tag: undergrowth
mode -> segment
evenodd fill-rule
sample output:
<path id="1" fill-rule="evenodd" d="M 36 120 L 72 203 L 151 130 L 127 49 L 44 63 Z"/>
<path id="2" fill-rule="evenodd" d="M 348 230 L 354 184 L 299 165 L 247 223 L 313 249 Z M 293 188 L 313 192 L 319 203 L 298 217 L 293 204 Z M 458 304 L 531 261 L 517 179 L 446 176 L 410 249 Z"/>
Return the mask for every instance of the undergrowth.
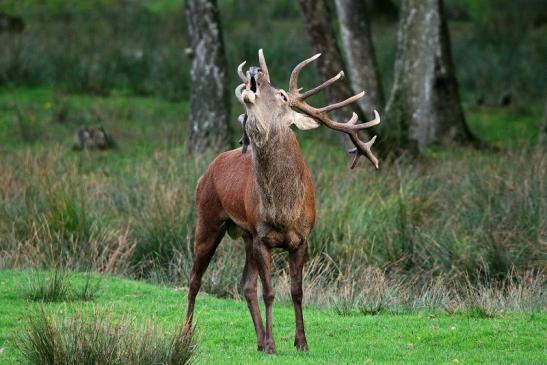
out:
<path id="1" fill-rule="evenodd" d="M 544 308 L 544 271 L 547 223 L 542 217 L 547 216 L 547 161 L 544 154 L 530 151 L 482 152 L 459 150 L 454 155 L 441 153 L 413 162 L 404 160 L 386 161 L 378 172 L 365 166 L 356 172 L 347 170 L 342 155 L 337 148 L 328 156 L 304 146 L 317 188 L 317 224 L 311 236 L 306 279 L 307 296 L 314 305 L 336 308 L 340 313 L 357 312 L 372 314 L 386 310 L 397 312 L 429 307 L 450 311 L 473 307 L 513 308 Z M 186 285 L 193 254 L 194 190 L 197 178 L 205 169 L 211 155 L 190 157 L 175 149 L 160 151 L 138 163 L 128 162 L 106 174 L 99 154 L 67 155 L 60 146 L 47 149 L 22 150 L 0 158 L 3 168 L 0 174 L 0 267 L 49 269 L 61 265 L 70 270 L 86 270 L 145 278 L 181 286 Z M 207 292 L 226 297 L 238 297 L 244 251 L 242 243 L 224 238 L 205 277 L 203 288 Z M 290 300 L 285 256 L 280 253 L 275 262 L 280 298 Z M 507 280 L 524 289 L 499 289 L 509 287 Z"/>

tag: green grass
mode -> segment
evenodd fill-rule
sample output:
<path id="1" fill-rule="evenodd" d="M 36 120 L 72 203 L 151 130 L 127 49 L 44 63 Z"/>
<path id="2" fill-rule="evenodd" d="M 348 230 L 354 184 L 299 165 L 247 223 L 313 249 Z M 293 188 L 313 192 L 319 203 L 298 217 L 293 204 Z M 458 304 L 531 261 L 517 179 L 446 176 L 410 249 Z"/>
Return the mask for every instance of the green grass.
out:
<path id="1" fill-rule="evenodd" d="M 541 104 L 529 106 L 525 108 L 519 107 L 507 108 L 487 106 L 478 107 L 474 106 L 466 108 L 466 116 L 472 130 L 475 134 L 488 143 L 504 148 L 515 148 L 525 145 L 533 145 L 537 142 L 543 109 Z"/>
<path id="2" fill-rule="evenodd" d="M 152 155 L 153 151 L 181 143 L 186 134 L 186 116 L 189 111 L 189 103 L 185 101 L 175 103 L 151 97 L 142 97 L 117 94 L 107 97 L 62 93 L 50 88 L 0 88 L 0 152 L 9 152 L 25 147 L 38 148 L 58 143 L 62 143 L 69 149 L 72 144 L 74 134 L 81 125 L 88 126 L 101 125 L 105 127 L 106 131 L 119 140 L 120 156 L 131 156 L 135 158 Z M 27 135 L 30 131 L 34 134 L 33 139 L 29 141 Z"/>
<path id="3" fill-rule="evenodd" d="M 491 319 L 482 318 L 475 313 L 451 315 L 422 312 L 410 315 L 391 315 L 385 313 L 373 316 L 358 315 L 340 316 L 333 311 L 304 308 L 310 353 L 297 353 L 292 346 L 294 325 L 292 308 L 288 305 L 274 304 L 274 333 L 277 341 L 278 355 L 269 356 L 256 352 L 254 334 L 245 302 L 219 299 L 201 293 L 197 302 L 196 315 L 199 334 L 199 364 L 259 364 L 344 364 L 369 363 L 431 364 L 436 363 L 491 364 L 540 364 L 546 362 L 545 343 L 547 316 L 546 312 L 532 313 L 507 313 Z M 101 280 L 103 289 L 93 303 L 49 303 L 43 305 L 46 311 L 62 318 L 68 317 L 80 311 L 89 313 L 94 310 L 108 311 L 115 315 L 130 315 L 138 322 L 152 320 L 160 327 L 171 330 L 180 324 L 185 307 L 185 291 L 105 276 Z M 0 364 L 13 364 L 17 359 L 13 336 L 24 328 L 29 313 L 39 310 L 40 304 L 27 301 L 17 289 L 19 283 L 29 278 L 30 272 L 5 270 L 0 272 L 0 348 L 5 349 L 0 355 Z M 73 276 L 74 283 L 85 281 L 85 275 L 79 274 Z"/>

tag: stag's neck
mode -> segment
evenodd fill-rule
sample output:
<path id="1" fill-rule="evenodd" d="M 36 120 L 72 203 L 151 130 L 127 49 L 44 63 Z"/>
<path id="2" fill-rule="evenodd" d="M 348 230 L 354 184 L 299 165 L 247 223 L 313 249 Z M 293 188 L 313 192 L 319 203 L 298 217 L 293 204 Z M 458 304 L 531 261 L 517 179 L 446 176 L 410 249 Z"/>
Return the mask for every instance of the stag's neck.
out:
<path id="1" fill-rule="evenodd" d="M 262 211 L 268 224 L 288 228 L 299 218 L 302 211 L 305 191 L 305 177 L 307 173 L 307 167 L 303 159 L 297 139 L 293 132 L 288 128 L 270 131 L 267 139 L 262 140 L 260 144 L 255 144 L 251 137 L 251 142 L 253 146 L 253 165 L 255 172 L 258 196 Z"/>

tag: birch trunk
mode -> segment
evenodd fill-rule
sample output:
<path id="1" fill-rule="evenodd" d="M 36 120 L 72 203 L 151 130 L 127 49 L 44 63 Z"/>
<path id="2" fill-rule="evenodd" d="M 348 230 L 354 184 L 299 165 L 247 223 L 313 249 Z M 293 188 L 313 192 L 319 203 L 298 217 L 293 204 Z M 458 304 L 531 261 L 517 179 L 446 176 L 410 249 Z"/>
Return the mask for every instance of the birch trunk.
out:
<path id="1" fill-rule="evenodd" d="M 334 31 L 330 23 L 329 10 L 323 0 L 299 0 L 300 6 L 303 16 L 307 33 L 312 47 L 315 53 L 322 53 L 321 57 L 315 62 L 322 82 L 334 76 L 344 69 L 342 58 L 336 39 Z M 334 103 L 345 99 L 353 95 L 349 82 L 346 78 L 339 80 L 325 90 L 327 101 L 329 103 Z M 351 116 L 351 111 L 342 112 L 338 111 L 331 114 L 341 122 L 346 122 Z"/>
<path id="2" fill-rule="evenodd" d="M 366 96 L 358 101 L 361 109 L 371 118 L 375 109 L 381 111 L 384 106 L 384 98 L 377 64 L 375 56 L 374 46 L 372 41 L 366 3 L 361 0 L 335 0 L 344 51 L 346 58 L 351 85 L 355 93 L 366 90 Z"/>
<path id="3" fill-rule="evenodd" d="M 229 93 L 227 85 L 226 57 L 223 42 L 219 15 L 216 0 L 186 0 L 186 9 L 187 27 L 189 48 L 186 52 L 192 57 L 191 78 L 192 87 L 191 98 L 191 121 L 190 148 L 195 151 L 202 151 L 208 148 L 219 150 L 226 149 L 232 145 L 232 130 L 229 118 L 230 114 Z"/>

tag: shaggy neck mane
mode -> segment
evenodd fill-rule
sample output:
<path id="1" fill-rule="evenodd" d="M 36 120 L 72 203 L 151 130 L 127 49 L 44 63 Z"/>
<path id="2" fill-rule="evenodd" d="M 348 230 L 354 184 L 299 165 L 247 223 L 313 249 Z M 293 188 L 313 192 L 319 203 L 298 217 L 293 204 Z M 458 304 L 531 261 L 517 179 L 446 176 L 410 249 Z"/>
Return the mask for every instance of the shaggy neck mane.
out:
<path id="1" fill-rule="evenodd" d="M 266 219 L 269 224 L 278 228 L 289 228 L 294 224 L 294 220 L 298 218 L 303 208 L 304 192 L 303 176 L 304 172 L 303 165 L 304 163 L 296 137 L 290 128 L 286 127 L 271 128 L 264 134 L 257 136 L 251 125 L 249 134 L 253 150 L 253 162 L 261 207 Z"/>

